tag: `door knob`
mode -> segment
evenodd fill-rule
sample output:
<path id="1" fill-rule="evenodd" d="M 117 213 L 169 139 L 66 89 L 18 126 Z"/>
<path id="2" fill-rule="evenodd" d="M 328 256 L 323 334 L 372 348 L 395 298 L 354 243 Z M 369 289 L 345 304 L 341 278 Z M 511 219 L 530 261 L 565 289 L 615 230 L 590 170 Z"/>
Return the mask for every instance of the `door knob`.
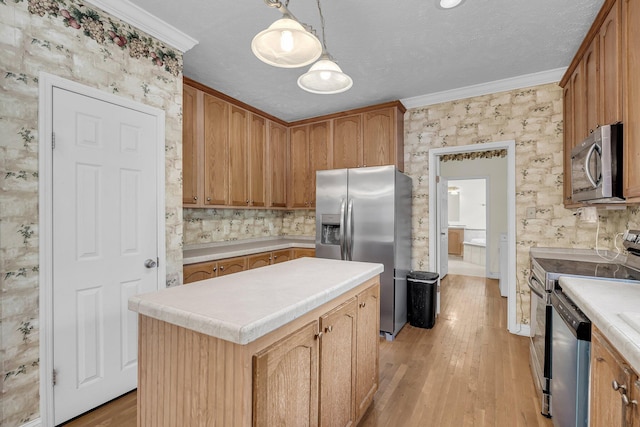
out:
<path id="1" fill-rule="evenodd" d="M 155 260 L 151 259 L 147 259 L 144 263 L 145 267 L 151 269 L 149 268 L 153 268 L 157 266 L 157 262 Z"/>

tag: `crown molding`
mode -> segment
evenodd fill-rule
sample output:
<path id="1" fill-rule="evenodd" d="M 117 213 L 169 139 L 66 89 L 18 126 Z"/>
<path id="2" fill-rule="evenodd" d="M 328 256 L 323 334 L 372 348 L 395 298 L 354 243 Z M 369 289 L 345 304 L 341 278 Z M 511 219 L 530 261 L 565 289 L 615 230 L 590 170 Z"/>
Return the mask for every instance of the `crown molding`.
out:
<path id="1" fill-rule="evenodd" d="M 184 53 L 194 47 L 198 41 L 176 28 L 167 23 L 127 0 L 85 0 L 88 2 L 121 20 L 135 27 L 166 44 Z"/>
<path id="2" fill-rule="evenodd" d="M 518 89 L 539 85 L 559 82 L 564 74 L 567 68 L 565 67 L 495 81 L 486 83 L 468 86 L 455 89 L 403 99 L 401 101 L 407 109 L 420 107 L 462 99 Z"/>

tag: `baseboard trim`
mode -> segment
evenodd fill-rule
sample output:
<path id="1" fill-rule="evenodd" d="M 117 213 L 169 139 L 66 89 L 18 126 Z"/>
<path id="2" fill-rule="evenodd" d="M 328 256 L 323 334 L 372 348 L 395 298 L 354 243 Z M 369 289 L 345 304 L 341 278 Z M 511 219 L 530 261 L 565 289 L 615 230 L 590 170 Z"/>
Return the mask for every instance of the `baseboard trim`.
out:
<path id="1" fill-rule="evenodd" d="M 37 418 L 27 423 L 22 425 L 21 427 L 41 427 L 42 424 L 41 419 L 42 418 Z"/>
<path id="2" fill-rule="evenodd" d="M 521 336 L 529 337 L 531 336 L 531 332 L 530 325 L 526 324 L 517 324 L 515 329 L 511 330 L 509 330 L 510 333 Z"/>

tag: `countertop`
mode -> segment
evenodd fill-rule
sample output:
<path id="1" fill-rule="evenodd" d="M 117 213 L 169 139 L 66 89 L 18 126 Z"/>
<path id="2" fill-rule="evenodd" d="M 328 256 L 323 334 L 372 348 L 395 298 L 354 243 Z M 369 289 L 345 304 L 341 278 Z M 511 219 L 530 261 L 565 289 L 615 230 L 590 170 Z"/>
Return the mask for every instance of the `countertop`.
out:
<path id="1" fill-rule="evenodd" d="M 592 249 L 557 248 L 540 247 L 530 247 L 530 256 L 541 258 L 547 258 L 569 260 L 592 262 L 603 262 L 624 263 L 626 259 L 626 255 L 620 254 L 607 250 L 601 250 L 597 252 Z"/>
<path id="2" fill-rule="evenodd" d="M 559 283 L 563 290 L 605 336 L 636 372 L 640 374 L 640 284 L 616 281 L 565 277 L 560 277 Z"/>
<path id="3" fill-rule="evenodd" d="M 292 248 L 315 248 L 315 237 L 300 237 L 298 238 L 271 238 L 214 243 L 186 246 L 183 250 L 183 265 L 198 263 L 239 256 L 244 256 L 257 253 Z"/>
<path id="4" fill-rule="evenodd" d="M 352 289 L 381 273 L 384 269 L 382 264 L 345 261 L 316 258 L 301 258 L 295 260 L 189 284 L 131 297 L 128 303 L 129 309 L 138 313 L 208 335 L 243 345 L 253 341 Z"/>

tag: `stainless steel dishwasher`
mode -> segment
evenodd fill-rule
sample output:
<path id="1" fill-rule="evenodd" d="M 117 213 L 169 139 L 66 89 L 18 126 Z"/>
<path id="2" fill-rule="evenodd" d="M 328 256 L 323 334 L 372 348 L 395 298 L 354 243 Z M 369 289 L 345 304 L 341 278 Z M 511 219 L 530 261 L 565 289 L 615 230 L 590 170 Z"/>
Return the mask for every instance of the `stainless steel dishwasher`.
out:
<path id="1" fill-rule="evenodd" d="M 551 358 L 552 373 L 551 392 L 553 407 L 553 423 L 555 427 L 588 427 L 588 419 L 589 373 L 590 357 L 591 323 L 588 319 L 562 291 L 558 286 L 551 295 L 551 303 L 553 308 Z"/>

